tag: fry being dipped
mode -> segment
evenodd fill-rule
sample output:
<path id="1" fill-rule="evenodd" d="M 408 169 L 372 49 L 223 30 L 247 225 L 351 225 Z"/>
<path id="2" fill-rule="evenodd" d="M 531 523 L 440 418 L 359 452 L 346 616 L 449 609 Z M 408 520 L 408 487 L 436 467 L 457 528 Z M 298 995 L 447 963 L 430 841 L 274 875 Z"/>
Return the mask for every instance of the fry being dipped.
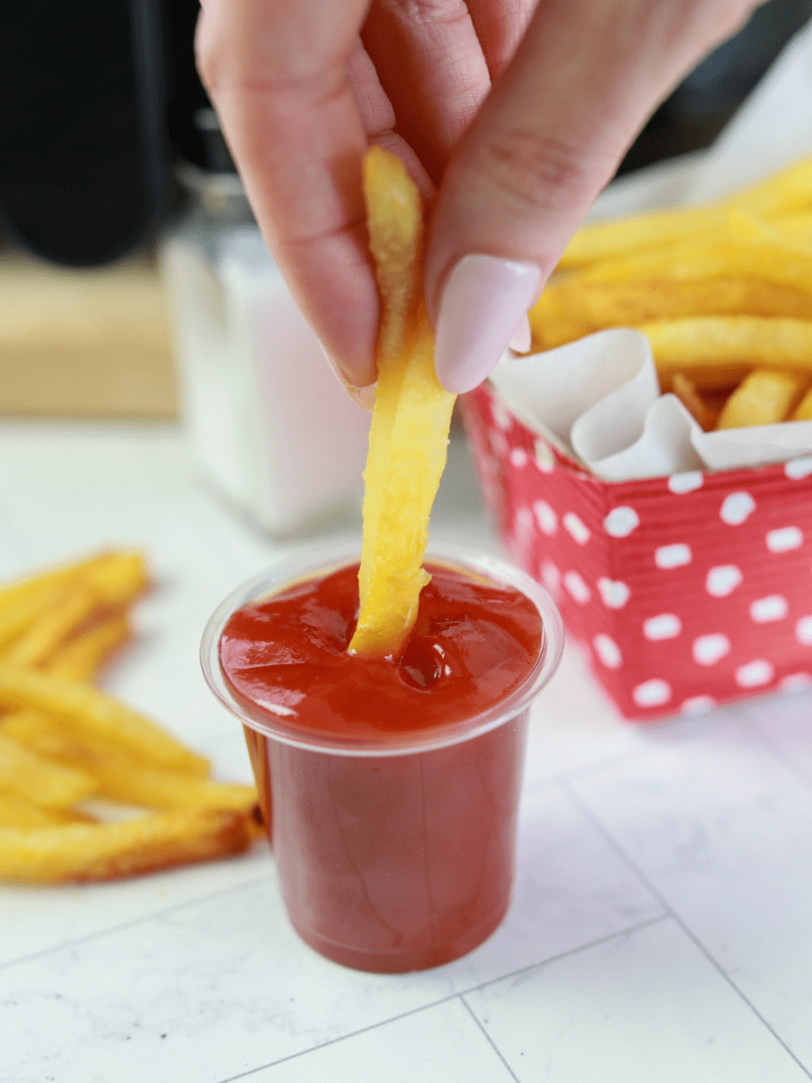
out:
<path id="1" fill-rule="evenodd" d="M 359 577 L 361 614 L 349 650 L 360 655 L 393 655 L 400 649 L 416 618 L 420 591 L 429 579 L 422 566 L 428 538 L 428 520 L 445 462 L 454 396 L 441 387 L 434 371 L 434 336 L 422 299 L 423 215 L 420 198 L 400 159 L 374 146 L 368 153 L 363 167 L 371 251 L 375 259 L 383 312 L 377 348 L 378 380 L 365 476 L 364 533 Z"/>

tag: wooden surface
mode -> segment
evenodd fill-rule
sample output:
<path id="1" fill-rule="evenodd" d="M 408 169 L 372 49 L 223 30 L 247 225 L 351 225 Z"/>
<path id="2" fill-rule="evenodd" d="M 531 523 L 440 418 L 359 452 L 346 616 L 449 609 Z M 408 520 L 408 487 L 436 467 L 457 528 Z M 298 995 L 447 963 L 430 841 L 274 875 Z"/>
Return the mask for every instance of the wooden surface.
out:
<path id="1" fill-rule="evenodd" d="M 107 268 L 89 270 L 55 267 L 13 253 L 0 253 L 0 416 L 168 418 L 176 416 L 177 406 L 171 339 L 166 301 L 158 269 L 144 260 L 130 261 Z"/>

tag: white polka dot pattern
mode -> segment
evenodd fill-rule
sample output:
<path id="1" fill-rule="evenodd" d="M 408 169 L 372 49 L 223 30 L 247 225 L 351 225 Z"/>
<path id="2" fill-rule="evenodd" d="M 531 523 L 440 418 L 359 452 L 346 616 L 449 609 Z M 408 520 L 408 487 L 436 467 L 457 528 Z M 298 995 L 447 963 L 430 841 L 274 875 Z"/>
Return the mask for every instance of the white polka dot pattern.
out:
<path id="1" fill-rule="evenodd" d="M 572 571 L 567 571 L 563 577 L 563 583 L 565 588 L 577 603 L 584 605 L 590 601 L 591 597 L 591 591 L 579 573 Z"/>
<path id="2" fill-rule="evenodd" d="M 638 514 L 632 506 L 617 506 L 611 510 L 604 520 L 604 526 L 606 533 L 615 538 L 623 538 L 628 536 L 640 525 L 640 519 Z"/>
<path id="3" fill-rule="evenodd" d="M 515 559 L 533 572 L 557 600 L 570 636 L 589 645 L 595 672 L 624 714 L 636 719 L 709 709 L 713 704 L 773 690 L 812 687 L 812 509 L 812 453 L 756 470 L 709 473 L 690 471 L 628 483 L 606 483 L 587 474 L 582 466 L 504 410 L 495 409 L 487 383 L 461 400 L 466 424 L 469 405 L 480 416 L 472 444 L 484 490 Z"/>
<path id="4" fill-rule="evenodd" d="M 576 514 L 572 512 L 567 512 L 564 516 L 562 521 L 565 528 L 575 541 L 581 545 L 585 545 L 588 541 L 591 535 L 590 530 Z"/>
<path id="5" fill-rule="evenodd" d="M 657 567 L 663 569 L 668 569 L 681 567 L 690 563 L 692 559 L 692 552 L 690 546 L 684 543 L 676 543 L 668 545 L 657 547 L 654 556 Z"/>
<path id="6" fill-rule="evenodd" d="M 668 479 L 668 487 L 669 491 L 676 495 L 681 495 L 695 491 L 703 486 L 704 479 L 702 473 L 697 471 L 691 471 L 671 475 Z"/>
<path id="7" fill-rule="evenodd" d="M 635 686 L 632 692 L 634 702 L 641 707 L 655 707 L 662 706 L 669 702 L 672 696 L 672 689 L 668 682 L 659 678 L 652 678 Z"/>
<path id="8" fill-rule="evenodd" d="M 692 655 L 697 664 L 704 666 L 713 666 L 730 653 L 731 647 L 730 641 L 727 636 L 722 633 L 713 633 L 700 636 L 695 639 L 692 646 Z"/>
<path id="9" fill-rule="evenodd" d="M 623 658 L 620 649 L 613 639 L 606 634 L 600 633 L 593 638 L 593 646 L 598 657 L 605 667 L 612 669 L 617 669 L 621 667 L 623 662 Z"/>
<path id="10" fill-rule="evenodd" d="M 643 625 L 644 636 L 651 641 L 660 641 L 677 637 L 682 632 L 682 624 L 680 619 L 675 613 L 663 613 L 646 620 Z"/>
<path id="11" fill-rule="evenodd" d="M 766 544 L 769 551 L 773 553 L 783 553 L 800 547 L 803 543 L 803 532 L 796 526 L 789 526 L 769 531 L 766 536 Z"/>
<path id="12" fill-rule="evenodd" d="M 631 594 L 630 589 L 626 583 L 602 577 L 598 579 L 597 586 L 602 599 L 605 605 L 611 609 L 622 609 L 627 603 Z"/>
<path id="13" fill-rule="evenodd" d="M 735 565 L 729 564 L 712 567 L 707 574 L 705 584 L 707 592 L 714 597 L 718 598 L 727 597 L 743 582 L 743 575 L 739 567 Z"/>
<path id="14" fill-rule="evenodd" d="M 803 456 L 791 460 L 786 463 L 784 470 L 787 477 L 794 480 L 800 480 L 812 474 L 812 456 Z"/>
<path id="15" fill-rule="evenodd" d="M 554 509 L 544 500 L 537 500 L 532 505 L 534 514 L 539 527 L 543 533 L 549 536 L 553 536 L 557 533 L 558 527 L 558 516 Z"/>
<path id="16" fill-rule="evenodd" d="M 789 609 L 788 602 L 784 596 L 775 594 L 754 600 L 750 605 L 749 609 L 752 620 L 757 623 L 766 623 L 783 619 L 787 616 Z"/>
<path id="17" fill-rule="evenodd" d="M 736 668 L 734 676 L 737 685 L 745 689 L 760 687 L 769 683 L 774 675 L 774 668 L 771 662 L 765 659 L 756 659 Z"/>
<path id="18" fill-rule="evenodd" d="M 694 715 L 706 713 L 713 708 L 717 704 L 717 700 L 713 697 L 709 695 L 697 695 L 684 700 L 680 708 L 682 713 L 688 715 Z"/>
<path id="19" fill-rule="evenodd" d="M 719 514 L 723 522 L 729 525 L 740 525 L 745 522 L 755 509 L 756 504 L 752 496 L 747 492 L 739 491 L 730 494 L 723 500 Z"/>

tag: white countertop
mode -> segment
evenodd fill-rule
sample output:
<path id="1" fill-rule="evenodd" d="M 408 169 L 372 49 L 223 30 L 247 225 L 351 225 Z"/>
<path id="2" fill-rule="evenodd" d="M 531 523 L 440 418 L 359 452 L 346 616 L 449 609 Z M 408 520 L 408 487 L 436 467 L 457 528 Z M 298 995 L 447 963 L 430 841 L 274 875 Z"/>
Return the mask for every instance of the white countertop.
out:
<path id="1" fill-rule="evenodd" d="M 286 922 L 269 849 L 261 844 L 244 857 L 114 884 L 60 889 L 0 888 L 0 1082 L 5 1083 L 221 1083 L 246 1077 L 254 1083 L 414 1083 L 693 1083 L 794 1083 L 812 1078 L 812 694 L 798 693 L 656 725 L 626 724 L 603 699 L 574 650 L 535 707 L 521 810 L 519 859 L 514 904 L 502 928 L 472 955 L 437 970 L 396 977 L 353 973 L 321 958 L 299 941 Z M 5 423 L 0 426 L 0 578 L 110 544 L 145 547 L 157 576 L 158 588 L 138 607 L 139 638 L 108 674 L 107 685 L 212 757 L 219 775 L 249 778 L 241 729 L 209 695 L 196 662 L 200 632 L 211 610 L 237 582 L 267 565 L 287 547 L 264 540 L 190 477 L 177 431 L 171 427 Z M 464 448 L 457 439 L 435 513 L 432 536 L 499 548 L 484 520 Z"/>

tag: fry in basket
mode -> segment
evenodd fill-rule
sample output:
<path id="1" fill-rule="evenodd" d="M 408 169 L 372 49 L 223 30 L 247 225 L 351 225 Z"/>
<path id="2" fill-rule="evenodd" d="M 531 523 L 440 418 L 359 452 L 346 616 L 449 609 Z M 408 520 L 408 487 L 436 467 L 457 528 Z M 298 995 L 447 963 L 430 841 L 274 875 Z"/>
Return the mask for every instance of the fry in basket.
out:
<path id="1" fill-rule="evenodd" d="M 718 421 L 718 430 L 772 424 L 785 420 L 793 403 L 807 382 L 808 378 L 782 371 L 756 370 L 749 374 L 727 400 Z"/>
<path id="2" fill-rule="evenodd" d="M 349 649 L 360 655 L 392 655 L 400 648 L 416 619 L 420 592 L 428 579 L 422 565 L 427 543 L 429 515 L 445 463 L 454 397 L 440 386 L 434 371 L 434 335 L 422 301 L 423 210 L 417 190 L 398 157 L 372 146 L 364 162 L 364 182 L 371 250 L 375 260 L 383 311 L 377 349 L 378 380 L 365 475 L 363 544 L 359 577 L 360 609 L 358 624 Z"/>
<path id="3" fill-rule="evenodd" d="M 797 421 L 812 420 L 812 389 L 810 389 L 802 398 L 792 414 L 792 420 Z"/>
<path id="4" fill-rule="evenodd" d="M 812 207 L 812 157 L 800 161 L 750 187 L 712 205 L 700 207 L 682 207 L 603 222 L 588 223 L 575 235 L 560 261 L 561 267 L 578 267 L 635 250 L 653 249 L 693 236 L 700 237 L 709 231 L 723 231 L 726 212 L 739 211 L 752 215 L 768 218 L 786 215 Z"/>
<path id="5" fill-rule="evenodd" d="M 718 418 L 715 412 L 710 409 L 701 396 L 694 381 L 683 373 L 679 372 L 674 374 L 672 385 L 673 392 L 704 431 L 712 431 L 716 426 Z"/>
<path id="6" fill-rule="evenodd" d="M 635 327 L 649 321 L 705 315 L 741 315 L 781 316 L 812 319 L 812 295 L 793 288 L 747 278 L 722 277 L 701 280 L 658 278 L 626 282 L 582 281 L 578 278 L 547 287 L 529 315 L 535 350 L 548 350 L 604 328 L 624 326 Z"/>
<path id="7" fill-rule="evenodd" d="M 0 828 L 0 878 L 29 883 L 50 884 L 107 880 L 189 863 L 220 858 L 244 851 L 251 843 L 253 833 L 249 817 L 241 811 L 193 809 L 149 815 L 139 819 L 114 823 L 72 824 L 30 829 Z"/>
<path id="8" fill-rule="evenodd" d="M 715 317 L 709 316 L 646 323 L 639 327 L 649 338 L 659 374 L 664 384 L 669 385 L 675 372 L 684 370 L 693 375 L 727 365 L 745 364 L 749 367 L 792 369 L 812 373 L 812 321 L 752 316 Z"/>

